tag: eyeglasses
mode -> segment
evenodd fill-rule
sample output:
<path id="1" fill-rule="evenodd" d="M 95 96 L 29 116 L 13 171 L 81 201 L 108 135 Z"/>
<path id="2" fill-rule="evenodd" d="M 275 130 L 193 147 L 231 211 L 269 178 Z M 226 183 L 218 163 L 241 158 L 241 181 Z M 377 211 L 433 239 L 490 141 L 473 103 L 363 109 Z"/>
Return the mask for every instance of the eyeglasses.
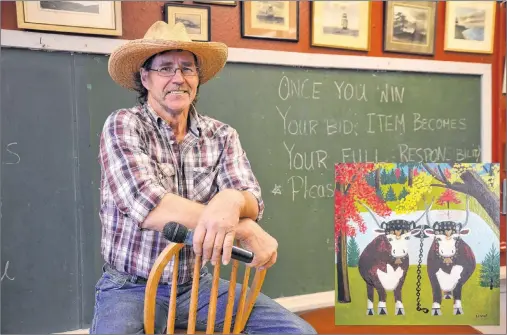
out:
<path id="1" fill-rule="evenodd" d="M 147 70 L 158 72 L 159 75 L 166 77 L 171 77 L 175 75 L 178 70 L 180 70 L 183 76 L 189 77 L 198 75 L 198 68 L 196 67 L 185 67 L 181 68 L 175 67 L 177 68 L 169 67 L 160 67 L 162 68 L 156 69 L 151 68 Z"/>

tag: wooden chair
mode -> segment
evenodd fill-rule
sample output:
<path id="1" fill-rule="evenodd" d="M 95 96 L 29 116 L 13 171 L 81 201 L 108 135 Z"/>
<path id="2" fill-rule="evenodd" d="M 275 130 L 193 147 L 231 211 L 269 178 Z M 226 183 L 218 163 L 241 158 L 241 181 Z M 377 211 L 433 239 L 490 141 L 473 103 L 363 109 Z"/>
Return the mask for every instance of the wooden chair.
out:
<path id="1" fill-rule="evenodd" d="M 168 312 L 168 317 L 166 334 L 185 333 L 185 330 L 175 329 L 176 294 L 178 273 L 179 258 L 176 257 L 185 244 L 170 243 L 158 257 L 150 273 L 146 287 L 145 295 L 144 314 L 144 328 L 146 334 L 154 334 L 155 320 L 156 296 L 160 279 L 164 269 L 170 260 L 174 258 L 174 266 Z M 249 277 L 251 268 L 245 266 L 245 270 L 240 299 L 239 299 L 234 328 L 232 334 L 238 334 L 243 331 L 261 289 L 266 274 L 266 270 L 255 270 L 255 275 L 250 290 L 248 290 Z M 201 265 L 201 256 L 197 256 L 194 267 L 188 325 L 186 331 L 187 335 L 196 333 L 195 328 L 197 311 L 199 281 Z M 213 280 L 210 297 L 206 334 L 213 334 L 215 325 L 219 277 L 220 271 L 220 263 L 214 266 Z M 230 329 L 232 321 L 232 314 L 234 305 L 237 270 L 240 262 L 233 260 L 231 273 L 228 299 L 223 332 L 224 334 L 231 333 Z"/>

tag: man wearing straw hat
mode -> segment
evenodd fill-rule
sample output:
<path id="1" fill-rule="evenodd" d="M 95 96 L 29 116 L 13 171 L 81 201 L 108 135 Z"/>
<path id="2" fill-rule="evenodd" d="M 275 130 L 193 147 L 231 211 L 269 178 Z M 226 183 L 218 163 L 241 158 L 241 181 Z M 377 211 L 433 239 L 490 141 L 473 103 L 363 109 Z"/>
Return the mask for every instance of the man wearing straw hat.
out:
<path id="1" fill-rule="evenodd" d="M 99 160 L 102 172 L 101 185 L 102 254 L 106 262 L 103 274 L 96 286 L 96 301 L 91 333 L 143 333 L 143 314 L 146 279 L 158 255 L 168 243 L 161 233 L 165 224 L 174 221 L 194 230 L 193 246 L 185 246 L 179 254 L 178 292 L 176 318 L 178 324 L 187 320 L 195 255 L 201 255 L 203 261 L 229 263 L 233 242 L 235 238 L 255 254 L 251 267 L 269 268 L 276 262 L 278 245 L 276 240 L 261 228 L 259 224 L 264 208 L 259 185 L 253 173 L 236 131 L 231 126 L 197 112 L 196 104 L 199 87 L 214 77 L 224 66 L 227 60 L 227 45 L 216 42 L 192 42 L 183 25 L 178 24 L 171 28 L 164 22 L 158 21 L 150 27 L 142 39 L 127 42 L 112 53 L 109 60 L 109 72 L 113 80 L 124 88 L 137 91 L 139 105 L 115 111 L 106 119 L 101 136 Z M 260 293 L 243 332 L 258 333 L 308 334 L 316 332 L 308 323 L 264 295 Z M 168 265 L 162 275 L 157 295 L 161 302 L 157 306 L 155 328 L 157 334 L 165 331 L 171 270 Z M 199 305 L 196 325 L 205 328 L 212 275 L 202 267 L 199 288 Z M 222 331 L 229 282 L 221 279 L 218 298 L 216 332 Z"/>

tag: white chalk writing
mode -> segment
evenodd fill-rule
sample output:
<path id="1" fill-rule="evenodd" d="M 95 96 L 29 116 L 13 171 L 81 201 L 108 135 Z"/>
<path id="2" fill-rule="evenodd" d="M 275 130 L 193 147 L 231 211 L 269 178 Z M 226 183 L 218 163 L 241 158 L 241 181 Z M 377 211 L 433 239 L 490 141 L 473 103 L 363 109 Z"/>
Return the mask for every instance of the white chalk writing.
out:
<path id="1" fill-rule="evenodd" d="M 324 184 L 311 184 L 308 180 L 308 176 L 292 176 L 288 178 L 287 183 L 291 184 L 291 189 L 292 199 L 294 202 L 298 195 L 303 197 L 305 199 L 313 199 L 330 197 L 334 197 L 334 186 L 332 183 Z"/>
<path id="2" fill-rule="evenodd" d="M 280 195 L 282 194 L 281 189 L 281 185 L 278 185 L 276 183 L 272 191 L 270 192 L 274 195 Z"/>
<path id="3" fill-rule="evenodd" d="M 10 149 L 10 147 L 18 144 L 17 142 L 14 142 L 7 144 L 6 149 L 10 154 L 16 157 L 17 158 L 12 157 L 12 161 L 8 161 L 4 163 L 9 165 L 12 164 L 19 164 L 21 160 L 20 156 L 15 152 Z"/>
<path id="4" fill-rule="evenodd" d="M 325 162 L 328 156 L 327 152 L 324 150 L 318 150 L 307 152 L 299 152 L 294 150 L 296 144 L 292 144 L 289 149 L 289 147 L 284 140 L 283 144 L 285 148 L 288 153 L 289 159 L 289 170 L 313 170 L 322 168 L 327 169 L 326 162 Z"/>
<path id="5" fill-rule="evenodd" d="M 444 111 L 420 109 L 425 112 L 412 112 L 410 106 L 417 106 L 420 95 L 401 85 L 382 82 L 380 75 L 374 74 L 371 81 L 358 82 L 338 75 L 326 84 L 314 79 L 309 75 L 301 78 L 289 72 L 281 74 L 277 88 L 278 102 L 271 112 L 276 113 L 277 123 L 283 136 L 278 145 L 276 161 L 282 161 L 287 185 L 280 181 L 271 190 L 272 196 L 281 196 L 284 187 L 283 195 L 295 201 L 299 199 L 309 200 L 334 197 L 335 185 L 327 179 L 332 174 L 335 163 L 349 163 L 392 161 L 397 162 L 419 162 L 480 161 L 481 153 L 480 147 L 469 146 L 457 147 L 446 144 L 445 137 L 441 142 L 438 136 L 432 137 L 431 133 L 444 132 L 463 132 L 471 122 L 464 117 L 446 117 Z M 428 144 L 423 137 L 410 138 L 413 133 L 423 134 L 428 133 Z M 424 144 L 413 144 L 414 141 Z M 360 106 L 366 104 L 366 108 Z"/>
<path id="6" fill-rule="evenodd" d="M 5 279 L 12 281 L 16 278 L 14 277 L 9 276 L 8 272 L 9 270 L 9 261 L 7 261 L 2 271 L 1 279 L 0 281 L 3 281 Z"/>

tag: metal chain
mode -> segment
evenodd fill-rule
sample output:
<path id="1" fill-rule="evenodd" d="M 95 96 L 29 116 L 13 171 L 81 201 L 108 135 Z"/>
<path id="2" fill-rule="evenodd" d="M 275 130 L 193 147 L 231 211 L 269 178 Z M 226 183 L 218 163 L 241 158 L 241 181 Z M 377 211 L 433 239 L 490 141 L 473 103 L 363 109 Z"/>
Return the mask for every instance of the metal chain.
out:
<path id="1" fill-rule="evenodd" d="M 426 308 L 421 308 L 420 299 L 420 293 L 421 287 L 420 289 L 421 283 L 421 267 L 423 252 L 423 246 L 424 232 L 421 226 L 420 235 L 420 247 L 418 264 L 417 269 L 417 281 L 416 286 L 417 306 L 417 311 L 423 311 L 424 313 L 428 313 L 430 309 Z"/>

